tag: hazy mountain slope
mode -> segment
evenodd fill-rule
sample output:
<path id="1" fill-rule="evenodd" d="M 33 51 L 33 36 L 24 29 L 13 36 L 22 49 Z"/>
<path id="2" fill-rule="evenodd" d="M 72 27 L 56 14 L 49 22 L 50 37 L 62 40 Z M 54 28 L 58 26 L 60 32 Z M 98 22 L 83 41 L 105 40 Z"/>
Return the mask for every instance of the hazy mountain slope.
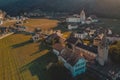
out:
<path id="1" fill-rule="evenodd" d="M 13 1 L 9 0 L 8 1 L 8 2 L 6 0 L 6 4 L 8 4 L 9 1 L 10 2 L 9 5 L 5 5 L 1 7 L 2 8 L 8 11 L 8 12 L 13 14 L 18 13 L 24 11 L 31 11 L 35 9 L 40 8 L 41 10 L 48 11 L 79 11 L 84 8 L 84 9 L 90 13 L 96 13 L 103 16 L 114 16 L 118 17 L 119 16 L 120 18 L 120 0 L 11 0 Z M 5 2 L 3 3 L 5 4 Z M 1 1 L 3 0 L 0 0 Z"/>
<path id="2" fill-rule="evenodd" d="M 0 6 L 3 6 L 14 3 L 15 2 L 20 0 L 0 0 Z"/>

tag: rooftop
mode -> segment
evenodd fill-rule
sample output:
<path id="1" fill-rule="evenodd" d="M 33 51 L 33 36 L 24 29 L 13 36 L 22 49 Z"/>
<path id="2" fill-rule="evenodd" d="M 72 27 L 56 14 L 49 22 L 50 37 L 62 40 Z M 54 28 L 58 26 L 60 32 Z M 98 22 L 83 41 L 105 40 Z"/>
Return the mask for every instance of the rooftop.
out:
<path id="1" fill-rule="evenodd" d="M 64 46 L 62 44 L 58 43 L 57 43 L 53 45 L 53 48 L 59 51 L 59 52 L 63 50 L 64 48 Z"/>
<path id="2" fill-rule="evenodd" d="M 83 44 L 81 43 L 77 43 L 76 46 L 81 48 L 87 50 L 96 54 L 98 53 L 97 47 L 91 46 L 91 47 Z M 75 43 L 77 42 L 78 38 L 72 37 L 71 37 L 65 41 L 69 42 L 68 43 L 76 44 Z"/>
<path id="3" fill-rule="evenodd" d="M 60 55 L 61 56 L 70 64 L 73 66 L 77 63 L 79 59 L 84 58 L 82 57 L 84 56 L 80 55 L 80 51 L 77 49 L 75 49 L 74 53 L 73 50 L 66 48 L 64 50 Z"/>

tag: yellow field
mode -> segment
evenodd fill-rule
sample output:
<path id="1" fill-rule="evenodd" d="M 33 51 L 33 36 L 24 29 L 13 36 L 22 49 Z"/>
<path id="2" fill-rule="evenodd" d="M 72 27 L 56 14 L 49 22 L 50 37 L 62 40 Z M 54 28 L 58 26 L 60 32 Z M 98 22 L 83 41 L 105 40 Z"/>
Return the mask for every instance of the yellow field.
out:
<path id="1" fill-rule="evenodd" d="M 40 27 L 40 28 L 45 30 L 53 28 L 57 26 L 58 25 L 58 21 L 57 20 L 43 19 L 29 19 L 26 21 L 27 22 L 23 24 L 23 26 L 27 26 L 29 31 L 33 31 L 35 28 Z M 5 21 L 2 26 L 7 26 L 7 27 L 15 24 L 16 21 L 15 20 L 11 20 L 9 21 Z"/>
<path id="2" fill-rule="evenodd" d="M 58 21 L 56 20 L 42 19 L 30 19 L 26 21 L 28 22 L 23 24 L 25 25 L 23 26 L 28 26 L 30 30 L 32 30 L 37 27 L 40 27 L 42 29 L 50 29 L 56 27 L 58 23 Z"/>
<path id="3" fill-rule="evenodd" d="M 22 67 L 23 67 L 28 64 L 40 57 L 47 54 L 48 52 L 48 50 L 47 49 L 37 53 L 35 52 L 39 51 L 39 44 L 37 43 L 32 43 L 27 40 L 29 40 L 31 36 L 27 36 L 22 34 L 15 34 L 13 35 L 12 35 L 8 37 L 1 40 L 0 41 L 0 80 L 39 80 L 37 76 L 38 75 L 32 75 L 29 69 L 24 69 L 26 70 L 21 71 Z"/>
<path id="4" fill-rule="evenodd" d="M 16 22 L 16 20 L 10 20 L 8 21 L 3 21 L 5 22 L 1 25 L 7 27 L 14 25 Z"/>

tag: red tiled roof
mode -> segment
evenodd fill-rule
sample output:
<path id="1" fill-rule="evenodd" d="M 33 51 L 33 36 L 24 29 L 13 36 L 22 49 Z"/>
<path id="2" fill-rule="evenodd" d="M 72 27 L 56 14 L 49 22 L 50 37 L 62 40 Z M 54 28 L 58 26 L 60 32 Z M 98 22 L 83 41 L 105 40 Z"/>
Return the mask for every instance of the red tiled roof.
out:
<path id="1" fill-rule="evenodd" d="M 53 48 L 59 51 L 59 52 L 63 50 L 61 49 L 64 49 L 64 46 L 62 44 L 58 43 L 57 43 L 53 45 Z"/>

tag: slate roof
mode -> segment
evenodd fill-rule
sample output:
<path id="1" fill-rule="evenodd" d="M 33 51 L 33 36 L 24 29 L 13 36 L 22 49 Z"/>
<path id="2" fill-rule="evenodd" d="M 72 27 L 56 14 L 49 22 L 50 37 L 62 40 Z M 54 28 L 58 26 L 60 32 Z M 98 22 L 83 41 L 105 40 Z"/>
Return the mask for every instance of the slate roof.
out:
<path id="1" fill-rule="evenodd" d="M 72 37 L 71 37 L 67 39 L 66 42 L 74 44 L 77 42 L 78 38 Z"/>
<path id="2" fill-rule="evenodd" d="M 84 45 L 80 43 L 79 42 L 76 46 L 81 48 L 87 50 L 96 54 L 98 53 L 98 51 L 97 47 L 91 47 Z"/>
<path id="3" fill-rule="evenodd" d="M 81 48 L 87 50 L 96 54 L 98 53 L 97 47 L 93 47 L 92 45 L 92 47 L 85 45 L 81 43 L 77 43 L 76 46 Z M 69 42 L 68 43 L 76 44 L 75 43 L 77 42 L 78 38 L 72 37 L 71 37 L 65 41 Z"/>

